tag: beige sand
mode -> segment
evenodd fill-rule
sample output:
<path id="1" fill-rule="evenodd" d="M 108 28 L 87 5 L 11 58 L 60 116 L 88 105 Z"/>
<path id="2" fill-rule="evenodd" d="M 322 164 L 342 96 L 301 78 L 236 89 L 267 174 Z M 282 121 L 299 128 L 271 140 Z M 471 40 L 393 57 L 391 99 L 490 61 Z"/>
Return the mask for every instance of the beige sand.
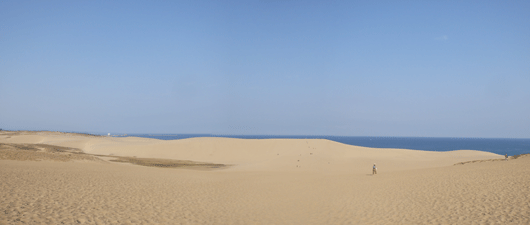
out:
<path id="1" fill-rule="evenodd" d="M 50 158 L 39 161 L 22 161 L 4 158 L 0 164 L 0 224 L 28 223 L 33 224 L 83 223 L 90 224 L 124 224 L 131 223 L 160 224 L 526 224 L 530 223 L 530 156 L 516 159 L 487 161 L 454 165 L 458 162 L 504 158 L 495 154 L 477 151 L 432 152 L 395 149 L 375 149 L 351 146 L 325 140 L 245 140 L 221 138 L 202 138 L 168 141 L 139 138 L 118 138 L 48 132 L 32 133 L 1 132 L 0 143 L 37 144 L 81 150 L 88 154 L 183 160 L 230 165 L 219 169 L 203 170 L 148 167 L 122 163 L 86 158 L 73 158 L 67 163 Z M 378 164 L 378 175 L 371 176 L 372 163 Z M 74 154 L 67 152 L 52 152 L 42 154 Z M 29 151 L 24 154 L 35 154 Z"/>

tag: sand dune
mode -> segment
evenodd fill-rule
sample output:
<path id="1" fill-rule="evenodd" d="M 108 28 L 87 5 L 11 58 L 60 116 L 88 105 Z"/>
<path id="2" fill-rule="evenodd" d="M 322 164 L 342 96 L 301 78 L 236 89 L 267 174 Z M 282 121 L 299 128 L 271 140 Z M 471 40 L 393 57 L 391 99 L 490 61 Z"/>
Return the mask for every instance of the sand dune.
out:
<path id="1" fill-rule="evenodd" d="M 225 138 L 195 138 L 168 141 L 134 137 L 99 137 L 80 135 L 31 134 L 33 135 L 19 135 L 8 138 L 6 134 L 0 141 L 7 143 L 22 143 L 47 144 L 80 149 L 86 153 L 102 155 L 132 156 L 136 157 L 187 160 L 234 165 L 230 170 L 249 171 L 304 171 L 362 173 L 371 172 L 372 163 L 377 163 L 381 172 L 438 167 L 452 165 L 458 162 L 502 157 L 492 153 L 468 150 L 445 152 L 437 152 L 397 149 L 381 149 L 352 146 L 321 139 L 266 139 L 256 140 Z"/>
<path id="2" fill-rule="evenodd" d="M 76 223 L 89 224 L 341 224 L 530 224 L 530 157 L 521 157 L 517 159 L 486 161 L 455 165 L 457 162 L 503 158 L 495 154 L 476 151 L 431 152 L 396 149 L 375 149 L 351 146 L 325 140 L 245 140 L 221 138 L 199 138 L 171 141 L 165 141 L 141 138 L 120 138 L 51 133 L 10 134 L 3 131 L 0 135 L 0 143 L 41 144 L 79 149 L 90 154 L 185 160 L 227 164 L 232 164 L 229 168 L 208 171 L 147 167 L 115 162 L 79 160 L 69 162 L 0 160 L 0 224 L 16 224 L 20 223 L 41 224 Z M 371 166 L 376 161 L 380 174 L 371 176 Z"/>

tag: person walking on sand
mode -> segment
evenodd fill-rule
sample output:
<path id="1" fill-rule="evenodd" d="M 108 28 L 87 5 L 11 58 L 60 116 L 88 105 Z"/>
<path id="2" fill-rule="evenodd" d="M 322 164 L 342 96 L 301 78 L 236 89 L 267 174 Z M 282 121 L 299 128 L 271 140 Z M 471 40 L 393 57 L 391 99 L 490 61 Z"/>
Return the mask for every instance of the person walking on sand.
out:
<path id="1" fill-rule="evenodd" d="M 509 160 L 508 159 L 508 155 L 506 153 L 505 155 L 505 161 Z"/>
<path id="2" fill-rule="evenodd" d="M 373 175 L 377 174 L 377 170 L 376 165 L 374 162 L 373 169 Z"/>

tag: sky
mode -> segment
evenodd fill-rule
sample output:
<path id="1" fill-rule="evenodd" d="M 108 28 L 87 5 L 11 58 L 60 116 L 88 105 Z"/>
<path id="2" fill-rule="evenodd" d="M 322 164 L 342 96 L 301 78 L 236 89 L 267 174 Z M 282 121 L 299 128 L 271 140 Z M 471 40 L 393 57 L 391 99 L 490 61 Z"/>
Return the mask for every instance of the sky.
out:
<path id="1" fill-rule="evenodd" d="M 327 135 L 360 136 L 530 138 L 530 1 L 329 1 L 250 0 L 246 1 L 0 1 L 0 130 L 42 130 L 114 133 L 195 133 L 229 135 Z"/>

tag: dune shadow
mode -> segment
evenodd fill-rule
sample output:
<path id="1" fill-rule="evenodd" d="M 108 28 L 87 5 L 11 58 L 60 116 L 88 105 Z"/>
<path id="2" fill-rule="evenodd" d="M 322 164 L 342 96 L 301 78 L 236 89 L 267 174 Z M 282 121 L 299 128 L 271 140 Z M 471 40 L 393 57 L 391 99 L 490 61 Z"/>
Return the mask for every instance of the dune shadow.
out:
<path id="1" fill-rule="evenodd" d="M 152 167 L 169 168 L 183 168 L 203 170 L 207 170 L 228 168 L 230 165 L 223 164 L 219 164 L 202 162 L 198 162 L 186 160 L 163 159 L 151 158 L 121 157 L 123 156 L 107 156 L 115 159 L 109 160 L 112 162 L 126 163 L 130 163 L 136 165 Z"/>

